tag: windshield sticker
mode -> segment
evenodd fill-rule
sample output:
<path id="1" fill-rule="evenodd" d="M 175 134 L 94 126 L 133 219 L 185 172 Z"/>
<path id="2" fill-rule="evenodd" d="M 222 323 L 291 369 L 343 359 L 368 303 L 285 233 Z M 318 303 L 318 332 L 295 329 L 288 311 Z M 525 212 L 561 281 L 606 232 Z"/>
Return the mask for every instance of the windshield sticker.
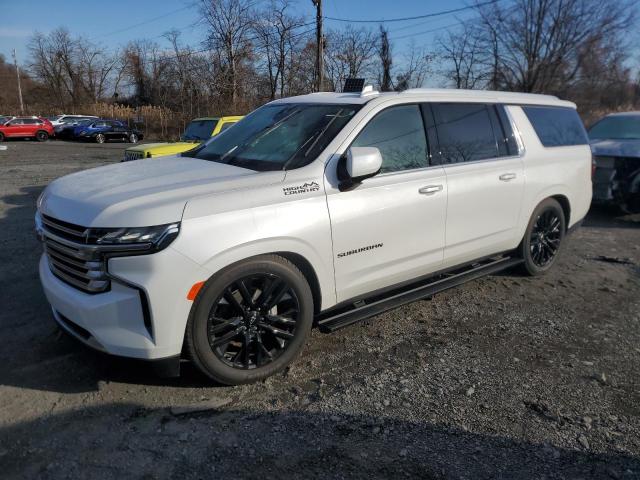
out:
<path id="1" fill-rule="evenodd" d="M 319 190 L 320 188 L 319 184 L 315 182 L 311 182 L 309 183 L 305 183 L 301 185 L 286 187 L 283 188 L 283 192 L 285 196 L 289 195 L 293 195 L 314 192 Z"/>

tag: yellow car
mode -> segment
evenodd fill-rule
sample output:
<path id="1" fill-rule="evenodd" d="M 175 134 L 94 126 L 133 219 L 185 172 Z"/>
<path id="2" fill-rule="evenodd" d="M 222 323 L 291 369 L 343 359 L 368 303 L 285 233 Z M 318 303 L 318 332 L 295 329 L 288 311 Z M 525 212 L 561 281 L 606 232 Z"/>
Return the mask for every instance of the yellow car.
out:
<path id="1" fill-rule="evenodd" d="M 223 117 L 205 117 L 192 120 L 188 125 L 179 142 L 166 143 L 156 143 L 142 144 L 125 150 L 125 157 L 123 161 L 135 160 L 145 158 L 153 158 L 161 156 L 173 155 L 187 151 L 194 148 L 209 138 L 218 134 L 231 126 L 244 117 L 242 116 L 225 116 Z"/>

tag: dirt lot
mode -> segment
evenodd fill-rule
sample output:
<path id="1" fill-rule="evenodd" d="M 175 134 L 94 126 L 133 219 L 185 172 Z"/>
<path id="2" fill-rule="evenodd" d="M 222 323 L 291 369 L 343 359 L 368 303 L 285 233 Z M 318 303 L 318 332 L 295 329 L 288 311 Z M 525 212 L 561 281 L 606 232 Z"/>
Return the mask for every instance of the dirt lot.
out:
<path id="1" fill-rule="evenodd" d="M 214 386 L 187 364 L 182 378 L 167 380 L 153 376 L 147 367 L 131 362 L 109 359 L 86 349 L 56 330 L 40 287 L 36 267 L 41 250 L 32 229 L 36 196 L 52 179 L 77 170 L 120 160 L 126 144 L 81 145 L 58 142 L 7 142 L 8 151 L 0 151 L 0 389 L 0 470 L 3 478 L 115 478 L 372 478 L 481 479 L 640 478 L 640 217 L 622 217 L 609 210 L 596 210 L 571 238 L 556 268 L 543 278 L 526 278 L 512 272 L 479 280 L 329 335 L 315 331 L 302 355 L 288 372 L 260 384 L 231 388 Z M 200 413 L 183 413 L 177 407 L 204 408 Z M 613 263 L 598 256 L 618 259 L 625 263 Z"/>

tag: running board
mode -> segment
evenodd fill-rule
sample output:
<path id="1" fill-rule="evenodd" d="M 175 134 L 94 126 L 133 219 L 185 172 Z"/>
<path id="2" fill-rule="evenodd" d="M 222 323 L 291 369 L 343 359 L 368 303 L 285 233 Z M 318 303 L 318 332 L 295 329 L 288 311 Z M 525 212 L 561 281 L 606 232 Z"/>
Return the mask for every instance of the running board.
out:
<path id="1" fill-rule="evenodd" d="M 487 260 L 431 277 L 422 284 L 412 284 L 408 290 L 400 291 L 395 290 L 383 298 L 375 297 L 370 300 L 361 300 L 352 304 L 351 308 L 346 311 L 342 309 L 337 313 L 328 317 L 320 319 L 317 324 L 321 331 L 327 333 L 332 332 L 360 321 L 414 301 L 428 297 L 434 294 L 486 275 L 490 275 L 522 263 L 521 258 L 501 257 Z"/>

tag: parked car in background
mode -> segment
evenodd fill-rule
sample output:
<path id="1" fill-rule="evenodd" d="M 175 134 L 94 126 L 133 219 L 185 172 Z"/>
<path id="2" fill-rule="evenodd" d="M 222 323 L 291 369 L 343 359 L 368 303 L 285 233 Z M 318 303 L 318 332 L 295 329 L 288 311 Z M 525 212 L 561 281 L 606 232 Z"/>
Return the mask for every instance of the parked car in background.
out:
<path id="1" fill-rule="evenodd" d="M 241 116 L 226 116 L 222 117 L 207 117 L 194 119 L 188 125 L 179 142 L 166 143 L 152 143 L 128 148 L 125 153 L 124 161 L 134 160 L 144 158 L 152 158 L 169 155 L 173 155 L 187 151 L 194 148 L 204 141 L 216 135 L 230 127 L 244 117 Z"/>
<path id="2" fill-rule="evenodd" d="M 588 132 L 595 161 L 594 186 L 593 199 L 596 203 L 617 205 L 624 211 L 628 213 L 640 213 L 640 111 L 607 115 L 592 126 Z"/>
<path id="3" fill-rule="evenodd" d="M 124 140 L 132 143 L 136 143 L 143 138 L 143 134 L 138 130 L 130 128 L 123 122 L 115 120 L 98 119 L 87 124 L 77 125 L 74 130 L 74 139 L 83 140 L 94 141 L 98 143 L 104 143 L 111 140 Z"/>
<path id="4" fill-rule="evenodd" d="M 359 93 L 323 93 L 278 99 L 249 114 L 228 132 L 217 136 L 182 155 L 110 165 L 55 179 L 37 200 L 36 229 L 45 246 L 39 269 L 43 288 L 59 326 L 85 344 L 108 353 L 161 362 L 177 374 L 183 353 L 210 378 L 227 385 L 259 381 L 287 367 L 304 346 L 313 324 L 329 332 L 469 280 L 517 265 L 530 275 L 544 274 L 557 262 L 568 233 L 581 222 L 590 207 L 592 158 L 587 135 L 574 104 L 551 96 L 497 92 L 413 88 L 401 93 L 377 93 L 370 87 Z"/>
<path id="5" fill-rule="evenodd" d="M 62 114 L 60 115 L 56 115 L 48 118 L 54 127 L 61 125 L 65 123 L 74 121 L 75 120 L 87 119 L 88 118 L 93 119 L 97 119 L 100 117 L 89 115 L 72 115 Z"/>
<path id="6" fill-rule="evenodd" d="M 57 125 L 54 125 L 54 130 L 56 138 L 61 139 L 73 139 L 74 135 L 75 127 L 80 125 L 85 126 L 97 120 L 95 117 L 79 117 L 67 120 Z"/>
<path id="7" fill-rule="evenodd" d="M 39 141 L 45 141 L 50 137 L 54 135 L 54 130 L 52 124 L 46 119 L 38 117 L 13 117 L 0 126 L 0 142 L 7 138 L 33 138 Z"/>

